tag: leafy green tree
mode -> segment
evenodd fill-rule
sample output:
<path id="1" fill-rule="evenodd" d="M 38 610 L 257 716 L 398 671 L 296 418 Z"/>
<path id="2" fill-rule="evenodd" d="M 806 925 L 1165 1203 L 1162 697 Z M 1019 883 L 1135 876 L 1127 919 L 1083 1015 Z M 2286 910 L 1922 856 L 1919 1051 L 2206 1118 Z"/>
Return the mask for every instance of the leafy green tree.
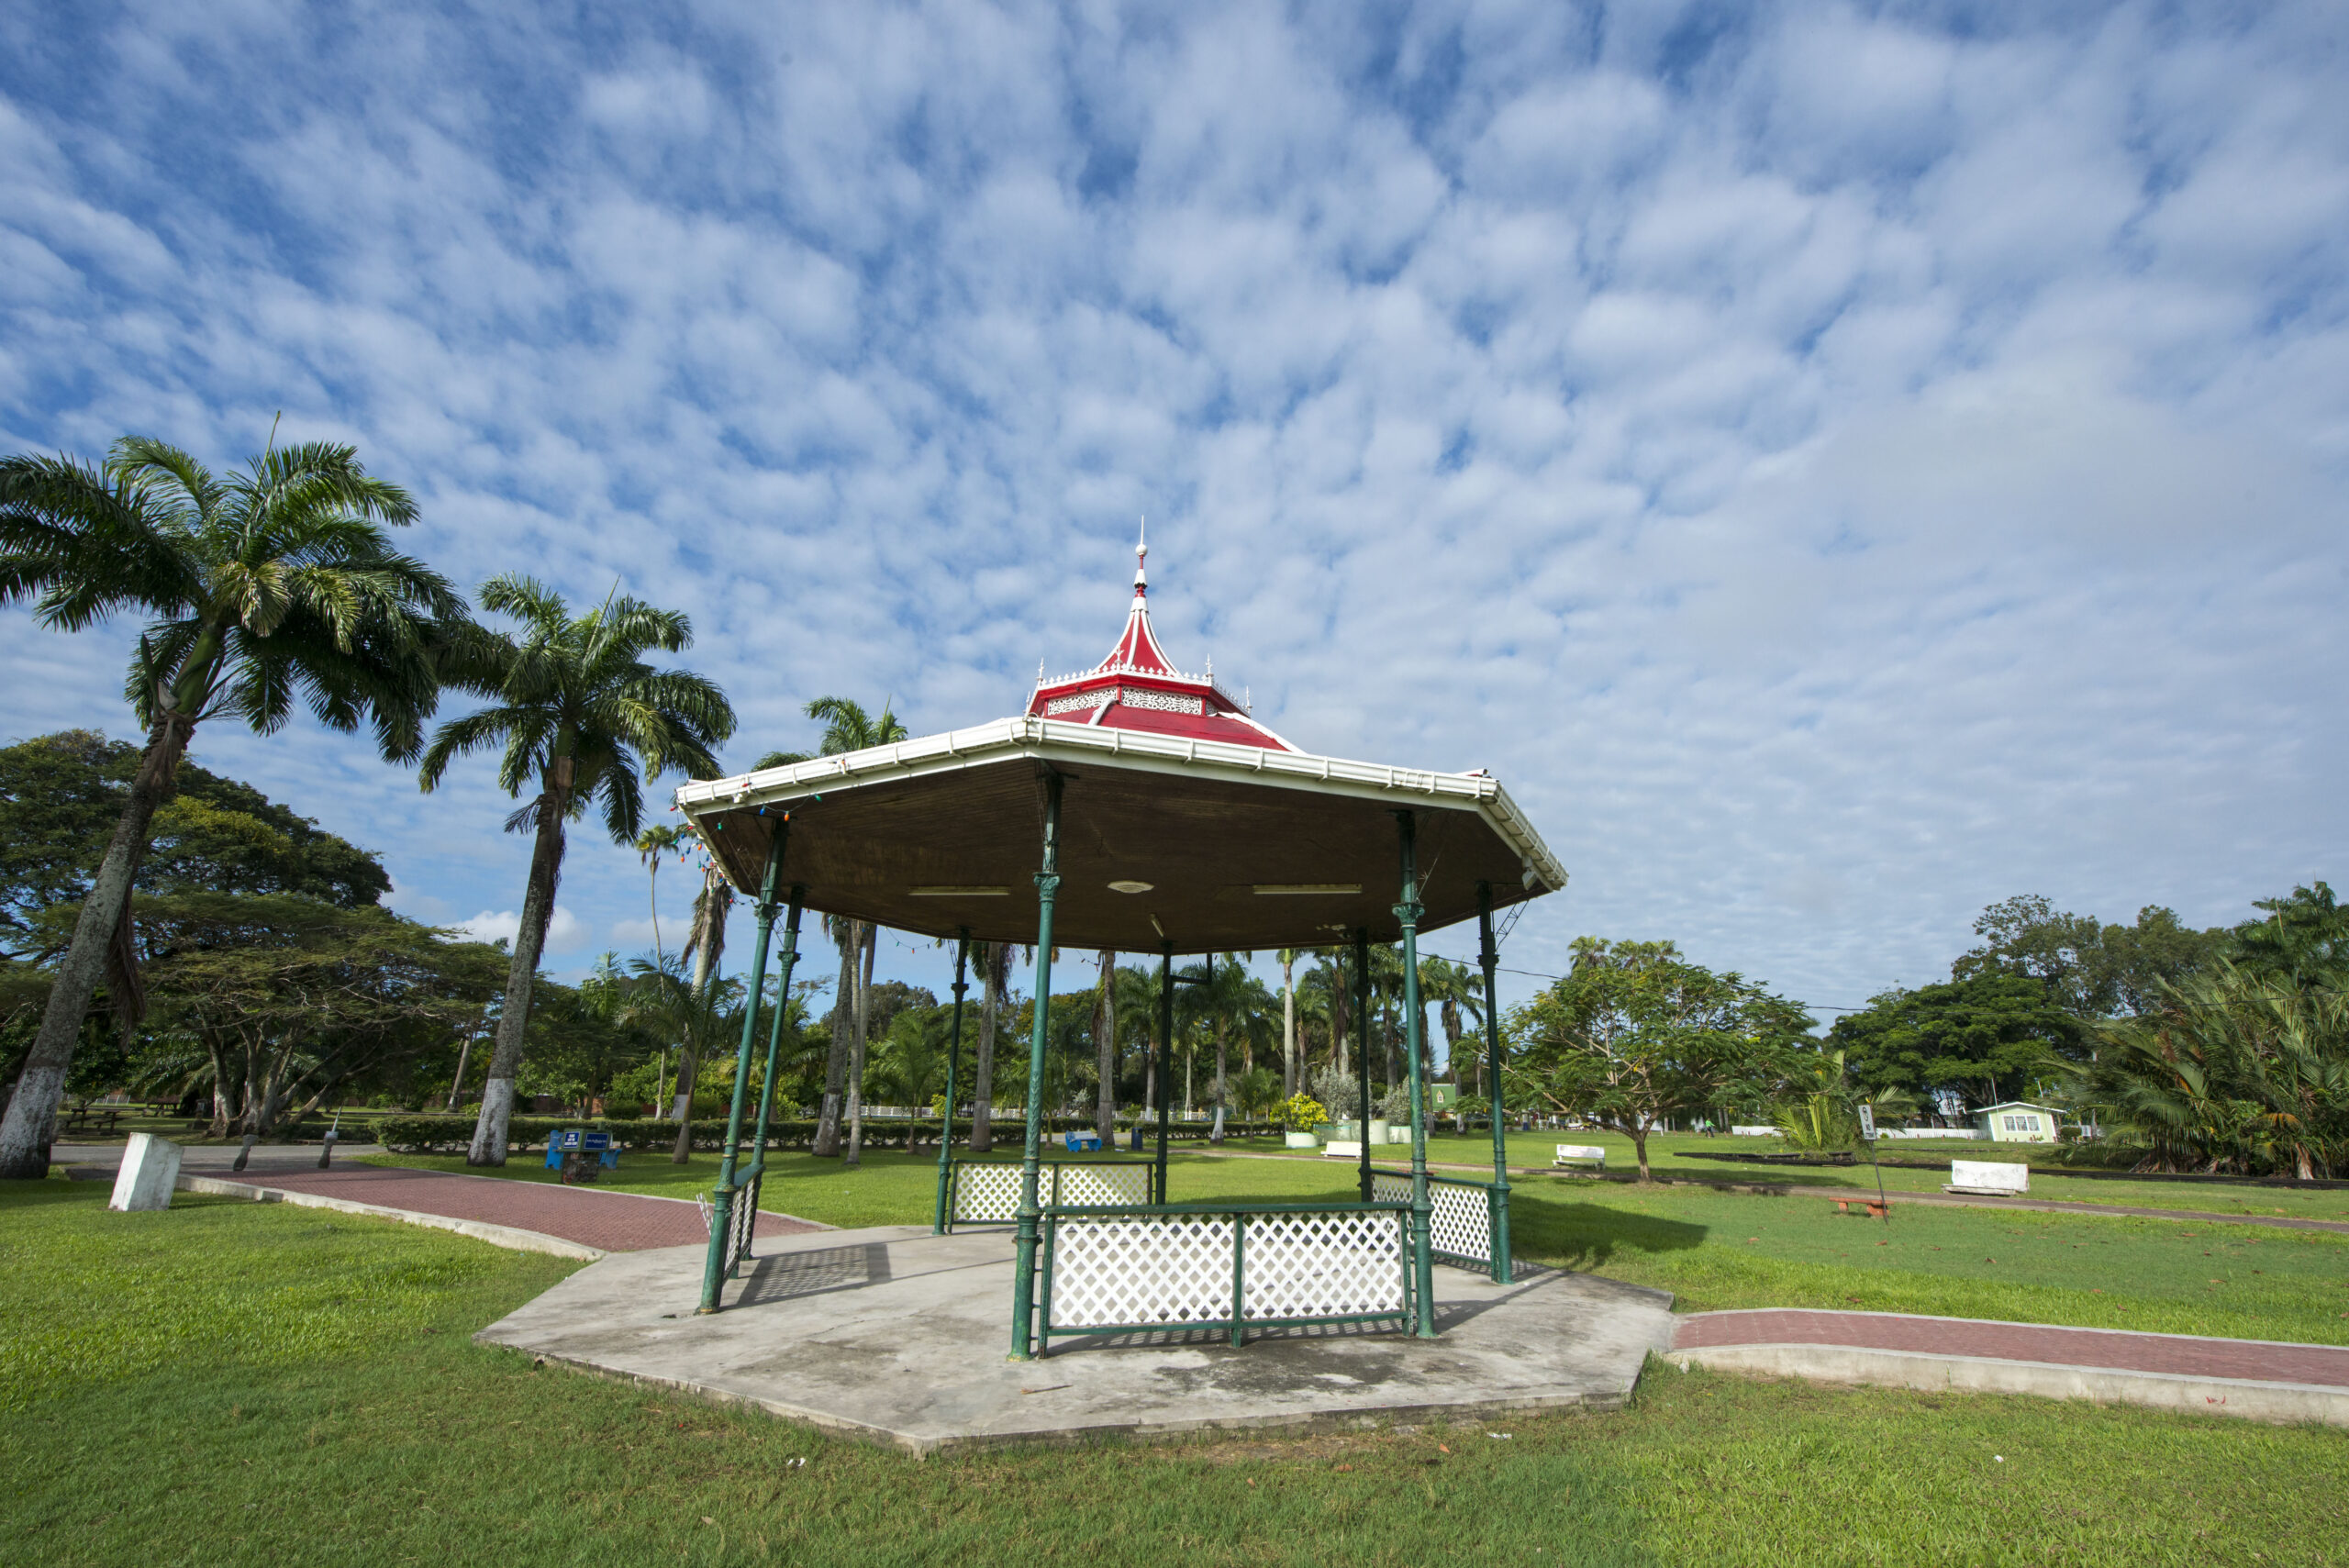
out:
<path id="1" fill-rule="evenodd" d="M 1952 979 L 1961 982 L 1987 975 L 2022 975 L 2042 983 L 2058 1006 L 2082 1023 L 2152 1006 L 2162 984 L 2179 980 L 2215 955 L 2228 937 L 2223 930 L 2197 931 L 2182 925 L 2173 910 L 2150 905 L 2140 911 L 2134 927 L 2102 923 L 2094 917 L 2059 911 L 2043 895 L 2017 895 L 1988 906 L 1974 924 L 1979 942 L 1953 963 Z"/>
<path id="2" fill-rule="evenodd" d="M 150 617 L 133 657 L 125 692 L 149 738 L 68 945 L 56 965 L 41 1024 L 0 1127 L 0 1178 L 43 1175 L 57 1108 L 85 1015 L 103 978 L 117 1012 L 133 1019 L 141 1005 L 128 916 L 138 869 L 190 739 L 201 722 L 225 713 L 263 735 L 283 728 L 299 700 L 321 724 L 346 732 L 370 726 L 378 752 L 392 762 L 414 757 L 438 695 L 437 653 L 464 608 L 437 573 L 393 550 L 385 528 L 412 522 L 416 506 L 401 488 L 366 473 L 350 447 L 316 442 L 270 450 L 224 478 L 173 446 L 144 438 L 122 439 L 97 470 L 67 458 L 25 454 L 0 460 L 0 605 L 30 600 L 42 625 L 73 632 L 126 611 Z"/>
<path id="3" fill-rule="evenodd" d="M 1810 1020 L 1798 1005 L 1770 995 L 1734 972 L 1718 974 L 1685 960 L 1671 942 L 1613 941 L 1586 938 L 1576 940 L 1571 973 L 1512 1014 L 1509 1029 L 1520 1043 L 1519 1064 L 1536 1093 L 1560 1112 L 1585 1116 L 1632 1140 L 1642 1184 L 1652 1180 L 1647 1139 L 1670 1115 L 1713 1107 L 1760 1078 L 1775 1075 L 1790 1054 L 1806 1047 Z"/>
<path id="4" fill-rule="evenodd" d="M 631 845 L 642 828 L 641 781 L 672 770 L 707 778 L 719 772 L 712 749 L 731 736 L 736 718 L 716 685 L 691 672 L 658 669 L 644 661 L 647 651 L 679 652 L 692 642 L 688 617 L 616 593 L 596 610 L 574 617 L 560 595 L 527 575 L 506 575 L 485 584 L 478 595 L 483 609 L 518 620 L 519 636 L 474 627 L 459 641 L 449 665 L 452 682 L 493 700 L 493 706 L 442 725 L 424 752 L 420 782 L 427 792 L 438 786 L 452 759 L 488 748 L 500 751 L 498 782 L 511 797 L 529 797 L 507 821 L 507 830 L 534 834 L 530 866 L 479 1118 L 467 1159 L 474 1166 L 504 1164 L 517 1075 L 526 1046 L 532 990 L 565 852 L 565 824 L 599 805 L 603 827 L 616 844 Z"/>
<path id="5" fill-rule="evenodd" d="M 445 1048 L 461 1030 L 471 1028 L 492 995 L 505 957 L 489 944 L 463 941 L 369 904 L 347 908 L 300 895 L 185 893 L 137 900 L 136 923 L 151 986 L 153 1034 L 188 1039 L 203 1051 L 215 1089 L 215 1131 L 225 1135 L 232 1125 L 266 1138 L 283 1118 L 313 1109 L 349 1084 L 384 1072 L 394 1059 Z"/>
<path id="6" fill-rule="evenodd" d="M 1920 1095 L 1937 1088 L 1964 1089 L 1978 1103 L 1993 1103 L 2007 1095 L 2026 1093 L 2032 1078 L 2064 1073 L 2088 1054 L 2085 1027 L 2040 977 L 1992 972 L 1945 984 L 1880 993 L 1865 1011 L 1842 1015 L 1829 1029 L 1830 1047 L 1844 1051 L 1852 1077 L 1870 1091 L 1897 1088 Z"/>

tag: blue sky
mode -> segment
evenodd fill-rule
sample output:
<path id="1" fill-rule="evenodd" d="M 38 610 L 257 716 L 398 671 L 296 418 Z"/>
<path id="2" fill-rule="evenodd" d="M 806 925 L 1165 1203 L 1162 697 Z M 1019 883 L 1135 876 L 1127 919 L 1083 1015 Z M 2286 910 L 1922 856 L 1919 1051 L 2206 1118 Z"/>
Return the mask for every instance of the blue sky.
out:
<path id="1" fill-rule="evenodd" d="M 1942 976 L 1982 905 L 2023 891 L 2112 919 L 2160 902 L 2203 924 L 2343 866 L 2343 477 L 2349 474 L 2349 39 L 2338 6 L 1328 5 L 385 7 L 222 2 L 6 8 L 0 32 L 0 447 L 95 454 L 125 430 L 159 434 L 225 464 L 286 433 L 348 439 L 423 503 L 415 546 L 462 584 L 521 567 L 581 600 L 623 586 L 694 617 L 692 665 L 724 682 L 744 718 L 732 760 L 807 742 L 808 696 L 889 697 L 918 733 L 1017 712 L 1040 659 L 1057 672 L 1097 660 L 1119 625 L 1135 517 L 1151 517 L 1155 615 L 1171 652 L 1250 690 L 1264 718 L 1311 751 L 1500 774 L 1575 875 L 1516 929 L 1509 967 L 1553 972 L 1575 934 L 1664 938 L 1824 1006 Z M 264 741 L 211 726 L 195 752 L 384 854 L 408 913 L 510 929 L 527 856 L 482 765 L 429 798 L 355 742 L 298 728 Z M 129 723 L 118 695 L 130 625 L 66 638 L 0 614 L 0 734 Z M 645 880 L 635 856 L 575 833 L 550 967 L 647 945 Z M 886 963 L 933 980 L 938 954 L 907 942 Z"/>

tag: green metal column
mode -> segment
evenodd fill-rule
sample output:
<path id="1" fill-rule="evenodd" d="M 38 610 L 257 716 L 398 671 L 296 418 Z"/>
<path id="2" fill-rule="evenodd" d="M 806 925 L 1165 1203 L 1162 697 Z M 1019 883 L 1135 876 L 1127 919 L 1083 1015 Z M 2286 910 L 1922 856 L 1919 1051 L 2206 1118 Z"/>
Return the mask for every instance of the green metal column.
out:
<path id="1" fill-rule="evenodd" d="M 760 1100 L 751 1141 L 751 1162 L 748 1178 L 737 1182 L 737 1201 L 757 1202 L 763 1182 L 765 1152 L 764 1140 L 769 1122 L 775 1082 L 781 1036 L 787 1024 L 789 989 L 796 962 L 797 940 L 806 889 L 801 884 L 791 888 L 779 969 L 777 1004 L 772 1015 Z"/>
<path id="2" fill-rule="evenodd" d="M 1057 862 L 1058 817 L 1063 781 L 1058 773 L 1047 773 L 1041 868 L 1035 877 L 1040 906 L 1035 963 L 1034 1010 L 1027 1099 L 1020 1204 L 1018 1207 L 1011 1360 L 1032 1360 L 1034 1289 L 1041 1213 L 1039 1196 L 1041 1101 L 1043 1095 L 1049 1015 L 1053 911 L 1058 884 Z"/>
<path id="3" fill-rule="evenodd" d="M 1435 1336 L 1432 1299 L 1431 1203 L 1428 1185 L 1421 1055 L 1423 1029 L 1416 952 L 1417 922 L 1422 908 L 1418 899 L 1415 857 L 1415 816 L 1405 809 L 1395 813 L 1398 828 L 1401 866 L 1401 897 L 1395 908 L 1401 932 L 1407 1072 L 1412 1137 L 1410 1220 L 1415 1273 L 1415 1333 L 1421 1338 Z"/>
<path id="4" fill-rule="evenodd" d="M 1497 952 L 1493 931 L 1491 884 L 1480 882 L 1478 887 L 1485 1023 L 1487 1049 L 1487 1095 L 1490 1105 L 1494 1151 L 1492 1277 L 1497 1283 L 1512 1283 L 1513 1261 L 1509 1231 L 1508 1170 L 1501 1094 L 1502 1056 L 1497 1018 Z"/>
<path id="5" fill-rule="evenodd" d="M 1369 1136 L 1370 1110 L 1369 1072 L 1370 1061 L 1370 984 L 1368 970 L 1368 943 L 1366 929 L 1357 929 L 1354 946 L 1355 1011 L 1359 1046 L 1356 1063 L 1359 1075 L 1359 1119 L 1358 1124 L 1360 1202 L 1372 1202 L 1373 1179 Z"/>
<path id="6" fill-rule="evenodd" d="M 952 1125 L 955 1108 L 956 1069 L 959 1053 L 970 942 L 968 928 L 963 928 L 959 935 L 952 990 L 954 1000 L 947 1069 L 933 1234 L 943 1234 L 947 1229 L 952 1173 Z"/>
<path id="7" fill-rule="evenodd" d="M 724 1274 L 735 1187 L 735 1169 L 751 1062 L 775 911 L 774 896 L 786 846 L 788 816 L 776 822 L 756 909 L 756 933 L 741 1040 L 740 1044 L 728 1132 L 713 1201 L 713 1222 L 698 1313 L 718 1312 Z"/>
<path id="8" fill-rule="evenodd" d="M 1167 1203 L 1167 1172 L 1170 1110 L 1169 1100 L 1174 981 L 1172 968 L 1173 942 L 1163 941 L 1157 1074 L 1158 1129 L 1155 1179 L 1155 1203 Z"/>

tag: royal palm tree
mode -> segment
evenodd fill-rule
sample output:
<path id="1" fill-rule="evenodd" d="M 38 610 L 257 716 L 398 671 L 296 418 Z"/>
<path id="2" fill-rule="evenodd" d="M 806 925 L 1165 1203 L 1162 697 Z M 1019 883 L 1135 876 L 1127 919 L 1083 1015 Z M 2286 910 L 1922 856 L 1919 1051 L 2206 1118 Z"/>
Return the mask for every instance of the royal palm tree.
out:
<path id="1" fill-rule="evenodd" d="M 385 528 L 413 522 L 417 508 L 400 487 L 367 474 L 350 447 L 320 442 L 271 448 L 239 472 L 219 477 L 182 450 L 145 438 L 124 438 L 96 470 L 70 459 L 21 455 L 0 460 L 0 605 L 29 599 L 42 625 L 73 632 L 123 611 L 149 616 L 125 689 L 147 737 L 146 751 L 50 987 L 35 1040 L 0 1126 L 0 1178 L 45 1175 L 57 1106 L 89 1005 L 103 977 L 117 1012 L 135 1020 L 142 1004 L 129 930 L 129 895 L 157 810 L 173 791 L 178 763 L 198 723 L 225 714 L 266 735 L 283 727 L 299 699 L 322 724 L 347 733 L 365 723 L 386 761 L 412 760 L 438 696 L 437 652 L 464 620 L 464 605 L 437 573 L 392 549 Z"/>
<path id="2" fill-rule="evenodd" d="M 1013 943 L 978 943 L 981 998 L 972 1089 L 973 1127 L 969 1148 L 974 1154 L 990 1152 L 992 1146 L 992 1114 L 993 1079 L 998 1019 L 1008 991 L 1008 973 Z"/>
<path id="3" fill-rule="evenodd" d="M 642 782 L 672 770 L 707 778 L 719 772 L 713 749 L 731 735 L 736 719 L 718 686 L 690 672 L 655 669 L 641 657 L 650 651 L 680 651 L 692 642 L 687 617 L 613 594 L 598 609 L 574 617 L 560 595 L 530 577 L 508 574 L 484 584 L 478 598 L 484 609 L 519 620 L 519 636 L 475 628 L 459 641 L 449 670 L 451 680 L 494 700 L 493 706 L 440 726 L 423 757 L 421 785 L 436 789 L 454 757 L 493 747 L 500 748 L 499 784 L 513 797 L 536 791 L 507 821 L 507 830 L 535 835 L 529 872 L 482 1106 L 467 1162 L 475 1166 L 505 1163 L 515 1081 L 524 1045 L 532 988 L 566 851 L 564 824 L 596 806 L 612 841 L 629 846 L 641 830 Z"/>
<path id="4" fill-rule="evenodd" d="M 1464 1094 L 1482 1058 L 1474 1047 L 1464 1056 L 1460 1046 L 1464 1034 L 1464 1013 L 1482 1025 L 1482 984 L 1467 965 L 1433 955 L 1422 957 L 1419 965 L 1419 993 L 1422 1009 L 1423 1071 L 1428 1082 L 1435 1081 L 1431 1060 L 1431 1031 L 1425 1027 L 1424 1013 L 1430 1006 L 1437 1006 L 1447 1048 L 1447 1069 Z"/>
<path id="5" fill-rule="evenodd" d="M 844 1164 L 859 1164 L 862 1137 L 862 1078 L 867 1046 L 867 999 L 877 946 L 877 931 L 867 922 L 834 917 L 827 918 L 826 927 L 841 948 L 842 962 L 834 1013 L 832 1051 L 827 1062 L 826 1088 L 811 1153 L 824 1158 L 840 1154 L 843 1078 L 846 1082 L 849 1145 Z M 886 703 L 876 719 L 852 699 L 826 695 L 808 702 L 806 716 L 824 723 L 818 754 L 834 755 L 908 740 L 909 732 Z M 862 983 L 857 970 L 862 958 Z"/>

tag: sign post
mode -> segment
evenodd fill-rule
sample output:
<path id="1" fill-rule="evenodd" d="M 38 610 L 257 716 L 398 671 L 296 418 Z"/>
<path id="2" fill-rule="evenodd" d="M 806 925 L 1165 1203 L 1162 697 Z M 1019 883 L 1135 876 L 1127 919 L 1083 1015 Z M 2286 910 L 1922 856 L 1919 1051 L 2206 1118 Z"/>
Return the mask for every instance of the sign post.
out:
<path id="1" fill-rule="evenodd" d="M 1888 1203 L 1882 1184 L 1880 1166 L 1877 1162 L 1875 1148 L 1877 1134 L 1872 1105 L 1862 1101 L 1858 1107 L 1862 1135 L 1869 1149 L 1872 1169 L 1875 1173 L 1879 1191 L 1879 1207 L 1887 1228 L 1889 1222 Z"/>

